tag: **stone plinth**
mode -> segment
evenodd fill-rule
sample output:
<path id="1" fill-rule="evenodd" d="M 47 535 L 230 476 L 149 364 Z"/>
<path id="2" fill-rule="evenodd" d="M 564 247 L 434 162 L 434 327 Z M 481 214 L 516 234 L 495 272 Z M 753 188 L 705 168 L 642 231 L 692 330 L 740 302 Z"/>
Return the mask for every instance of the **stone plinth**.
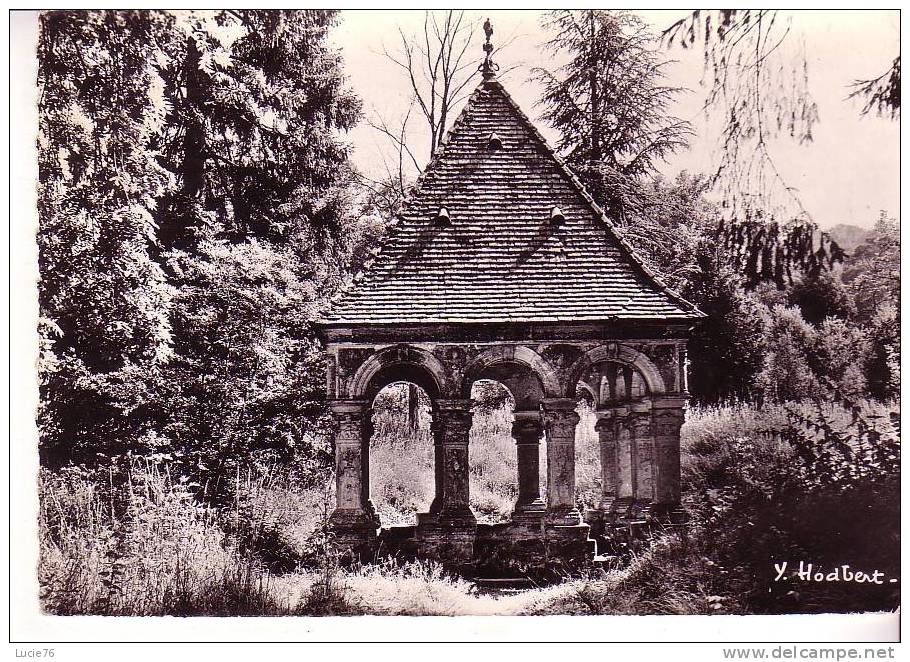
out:
<path id="1" fill-rule="evenodd" d="M 474 545 L 478 526 L 474 517 L 466 518 L 441 517 L 430 513 L 418 514 L 418 522 L 415 533 L 416 546 L 418 557 L 438 561 L 454 569 L 464 570 L 472 565 L 475 556 Z"/>
<path id="2" fill-rule="evenodd" d="M 556 581 L 589 565 L 594 555 L 595 542 L 589 538 L 589 529 L 587 525 L 555 526 L 539 519 L 535 524 L 524 522 L 515 522 L 491 525 L 479 523 L 474 548 L 474 572 L 481 577 L 515 577 L 530 578 L 536 581 Z"/>

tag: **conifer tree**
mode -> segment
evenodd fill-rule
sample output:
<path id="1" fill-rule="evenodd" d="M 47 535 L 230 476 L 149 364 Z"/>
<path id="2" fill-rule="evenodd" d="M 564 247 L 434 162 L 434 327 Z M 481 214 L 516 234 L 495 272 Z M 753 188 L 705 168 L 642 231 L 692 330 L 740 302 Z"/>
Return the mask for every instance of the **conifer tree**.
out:
<path id="1" fill-rule="evenodd" d="M 623 224 L 630 215 L 643 211 L 642 179 L 655 173 L 662 160 L 685 146 L 692 131 L 690 124 L 671 115 L 667 110 L 681 90 L 664 83 L 665 62 L 658 56 L 656 40 L 642 20 L 635 15 L 624 11 L 560 10 L 551 13 L 545 26 L 554 34 L 544 49 L 557 58 L 569 58 L 556 72 L 535 68 L 535 76 L 544 86 L 542 98 L 543 118 L 561 133 L 557 146 L 597 202 L 605 206 L 615 220 Z"/>
<path id="2" fill-rule="evenodd" d="M 54 12 L 42 14 L 38 49 L 39 129 L 38 137 L 39 181 L 38 185 L 41 340 L 42 352 L 39 375 L 43 405 L 39 412 L 42 457 L 49 462 L 101 449 L 112 450 L 135 441 L 143 432 L 139 417 L 129 415 L 145 407 L 149 398 L 148 382 L 171 354 L 171 330 L 168 313 L 172 292 L 160 267 L 151 258 L 150 249 L 155 240 L 153 213 L 158 199 L 172 188 L 172 176 L 159 165 L 147 145 L 150 134 L 160 129 L 163 120 L 162 85 L 155 69 L 154 49 L 161 16 L 144 12 Z"/>

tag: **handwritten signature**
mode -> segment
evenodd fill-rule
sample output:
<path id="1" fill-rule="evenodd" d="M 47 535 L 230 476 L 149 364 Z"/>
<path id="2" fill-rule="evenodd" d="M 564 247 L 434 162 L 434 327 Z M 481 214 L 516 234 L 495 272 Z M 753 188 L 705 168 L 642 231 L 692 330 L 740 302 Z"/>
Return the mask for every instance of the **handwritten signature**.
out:
<path id="1" fill-rule="evenodd" d="M 828 569 L 801 560 L 798 565 L 792 565 L 787 561 L 773 563 L 776 574 L 775 581 L 786 581 L 792 579 L 805 582 L 845 582 L 881 584 L 898 582 L 898 578 L 886 578 L 883 572 L 875 569 L 871 572 L 852 569 L 848 563 Z"/>

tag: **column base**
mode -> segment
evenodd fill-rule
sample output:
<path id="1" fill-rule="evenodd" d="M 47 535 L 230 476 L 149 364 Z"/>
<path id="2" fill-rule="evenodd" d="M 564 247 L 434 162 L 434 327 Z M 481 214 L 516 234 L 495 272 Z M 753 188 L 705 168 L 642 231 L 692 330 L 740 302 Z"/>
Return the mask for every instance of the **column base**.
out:
<path id="1" fill-rule="evenodd" d="M 417 517 L 418 521 L 415 532 L 415 538 L 417 545 L 417 554 L 420 558 L 438 561 L 455 569 L 465 569 L 473 565 L 474 545 L 477 533 L 477 524 L 475 516 L 468 508 L 468 513 L 420 513 Z"/>
<path id="2" fill-rule="evenodd" d="M 527 524 L 538 524 L 546 518 L 547 509 L 545 503 L 540 498 L 532 502 L 524 504 L 516 504 L 510 518 L 512 522 Z"/>
<path id="3" fill-rule="evenodd" d="M 380 526 L 380 522 L 370 503 L 370 509 L 337 509 L 329 516 L 329 526 L 335 545 L 343 557 L 357 560 L 361 560 L 370 557 L 374 554 Z"/>
<path id="4" fill-rule="evenodd" d="M 548 508 L 546 512 L 545 519 L 548 524 L 556 526 L 575 526 L 584 525 L 580 511 L 576 507 L 563 506 L 565 507 Z"/>

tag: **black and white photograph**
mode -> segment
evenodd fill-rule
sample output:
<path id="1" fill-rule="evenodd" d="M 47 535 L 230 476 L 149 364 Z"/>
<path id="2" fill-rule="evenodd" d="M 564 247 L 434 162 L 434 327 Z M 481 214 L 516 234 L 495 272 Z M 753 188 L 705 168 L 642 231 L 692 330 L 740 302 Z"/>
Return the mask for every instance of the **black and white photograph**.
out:
<path id="1" fill-rule="evenodd" d="M 891 659 L 900 636 L 900 11 L 896 9 L 52 9 L 10 11 L 13 116 L 11 120 L 11 362 L 11 617 L 77 638 L 83 621 L 96 641 L 127 640 L 118 628 L 142 625 L 147 640 L 221 640 L 202 629 L 220 625 L 252 640 L 308 638 L 309 628 L 339 627 L 325 638 L 624 641 L 853 641 L 842 659 Z M 716 659 L 772 657 L 771 649 L 717 648 Z M 816 649 L 783 648 L 778 657 L 823 658 Z M 789 630 L 742 630 L 765 616 Z"/>

